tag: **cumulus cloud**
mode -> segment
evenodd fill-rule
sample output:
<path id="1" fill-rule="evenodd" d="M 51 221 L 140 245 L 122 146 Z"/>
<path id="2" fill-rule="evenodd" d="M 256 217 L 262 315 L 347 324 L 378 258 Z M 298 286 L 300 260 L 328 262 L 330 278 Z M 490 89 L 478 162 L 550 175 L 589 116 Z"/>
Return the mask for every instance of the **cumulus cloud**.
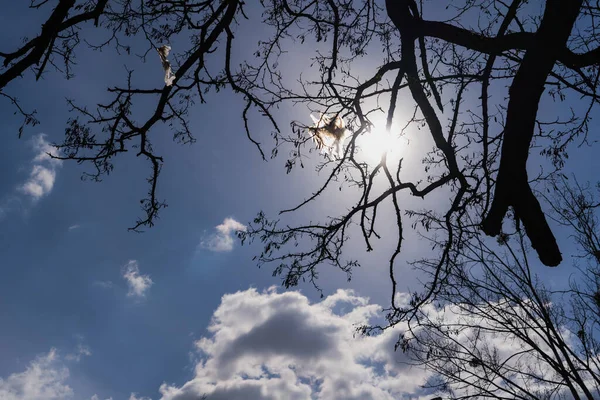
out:
<path id="1" fill-rule="evenodd" d="M 245 399 L 268 400 L 388 400 L 397 399 L 428 400 L 440 396 L 447 398 L 449 393 L 436 392 L 434 387 L 443 380 L 431 369 L 425 370 L 413 364 L 407 354 L 393 349 L 401 333 L 407 338 L 414 334 L 443 346 L 447 342 L 442 335 L 418 325 L 408 332 L 405 325 L 400 324 L 375 336 L 367 337 L 356 334 L 356 326 L 374 322 L 382 308 L 348 290 L 341 290 L 317 303 L 312 303 L 299 292 L 278 293 L 274 288 L 261 292 L 251 289 L 223 296 L 221 303 L 214 313 L 207 335 L 195 343 L 198 354 L 194 378 L 181 385 L 163 383 L 159 389 L 162 400 L 190 400 L 205 397 L 211 400 L 237 400 Z M 487 330 L 489 323 L 457 306 L 437 307 L 428 304 L 424 309 L 431 320 L 442 321 L 448 326 L 466 328 L 451 336 L 459 352 L 449 368 L 462 364 L 461 384 L 445 386 L 455 398 L 475 395 L 464 383 L 478 380 L 481 371 L 465 353 L 474 337 L 483 349 L 496 359 L 512 381 L 534 393 L 544 393 L 560 379 L 540 357 L 528 351 L 528 344 L 500 333 L 503 327 Z M 406 305 L 410 298 L 409 294 L 397 294 L 398 305 Z M 492 378 L 494 390 L 502 393 L 502 379 Z M 534 339 L 538 348 L 548 347 L 542 340 Z M 448 358 L 439 358 L 440 367 L 447 367 Z M 470 389 L 479 390 L 480 386 L 474 385 Z M 453 346 L 449 342 L 447 352 Z M 552 354 L 549 347 L 545 353 Z"/>
<path id="2" fill-rule="evenodd" d="M 61 161 L 50 157 L 50 155 L 57 156 L 58 154 L 57 150 L 49 144 L 44 134 L 39 134 L 32 139 L 33 144 L 36 154 L 32 161 L 32 165 L 29 177 L 24 183 L 19 186 L 18 190 L 22 193 L 30 197 L 35 201 L 50 193 L 54 185 L 56 177 L 57 169 L 61 165 Z"/>
<path id="3" fill-rule="evenodd" d="M 136 260 L 130 260 L 123 268 L 123 277 L 126 281 L 129 289 L 127 296 L 134 297 L 138 299 L 144 298 L 147 294 L 150 288 L 154 283 L 148 275 L 144 275 L 140 274 L 138 263 Z"/>
<path id="4" fill-rule="evenodd" d="M 210 335 L 194 343 L 201 357 L 195 368 L 195 377 L 181 386 L 164 384 L 159 388 L 163 400 L 192 400 L 205 395 L 212 400 L 235 400 L 239 399 L 276 400 L 344 399 L 351 400 L 391 400 L 411 396 L 415 399 L 432 397 L 421 386 L 427 377 L 427 371 L 407 365 L 403 352 L 394 352 L 394 344 L 402 328 L 390 329 L 380 335 L 367 337 L 355 334 L 356 325 L 365 323 L 377 315 L 381 307 L 349 291 L 341 290 L 317 303 L 312 303 L 299 292 L 279 293 L 272 288 L 264 292 L 252 289 L 223 296 L 221 304 L 214 313 L 209 329 Z"/>
<path id="5" fill-rule="evenodd" d="M 232 218 L 229 217 L 224 219 L 223 223 L 215 227 L 216 232 L 201 240 L 200 245 L 203 248 L 215 252 L 228 252 L 233 250 L 234 244 L 234 236 L 237 231 L 246 231 L 246 226 Z"/>
<path id="6" fill-rule="evenodd" d="M 0 377 L 0 399 L 5 400 L 33 400 L 44 399 L 48 400 L 72 398 L 73 392 L 71 388 L 66 382 L 69 377 L 69 369 L 63 365 L 56 349 L 51 349 L 47 354 L 39 356 L 31 362 L 23 372 L 13 373 L 4 379 Z"/>

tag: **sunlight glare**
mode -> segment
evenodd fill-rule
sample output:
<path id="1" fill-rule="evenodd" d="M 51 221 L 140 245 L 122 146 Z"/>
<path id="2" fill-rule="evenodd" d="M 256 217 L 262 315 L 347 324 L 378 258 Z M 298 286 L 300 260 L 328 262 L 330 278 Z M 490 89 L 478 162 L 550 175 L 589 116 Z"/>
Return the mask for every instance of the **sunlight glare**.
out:
<path id="1" fill-rule="evenodd" d="M 385 120 L 375 122 L 370 131 L 360 136 L 360 138 L 357 142 L 361 150 L 362 156 L 368 164 L 373 165 L 379 163 L 383 154 L 398 153 L 401 142 L 397 136 L 386 131 Z"/>

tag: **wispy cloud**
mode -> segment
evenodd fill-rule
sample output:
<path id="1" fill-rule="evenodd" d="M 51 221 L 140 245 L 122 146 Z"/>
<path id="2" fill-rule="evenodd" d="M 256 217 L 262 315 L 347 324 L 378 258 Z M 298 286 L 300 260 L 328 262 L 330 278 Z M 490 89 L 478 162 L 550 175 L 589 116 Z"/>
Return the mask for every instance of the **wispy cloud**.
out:
<path id="1" fill-rule="evenodd" d="M 78 345 L 75 351 L 64 356 L 55 348 L 51 348 L 48 353 L 39 355 L 28 364 L 24 371 L 13 373 L 5 377 L 0 376 L 0 400 L 63 400 L 83 397 L 75 396 L 72 388 L 69 384 L 71 379 L 69 367 L 81 361 L 82 357 L 92 355 L 89 347 L 83 344 L 83 337 L 75 335 L 78 341 Z M 94 394 L 89 400 L 113 400 L 112 397 L 106 398 Z"/>
<path id="2" fill-rule="evenodd" d="M 78 341 L 77 347 L 73 353 L 70 353 L 65 356 L 65 359 L 69 361 L 80 362 L 83 356 L 84 357 L 91 356 L 92 354 L 90 347 L 84 344 L 83 341 L 83 337 L 77 335 Z"/>
<path id="3" fill-rule="evenodd" d="M 39 356 L 31 362 L 23 372 L 15 373 L 10 375 L 5 379 L 0 378 L 0 399 L 5 400 L 33 400 L 35 399 L 60 400 L 73 397 L 73 390 L 66 382 L 69 377 L 69 369 L 63 365 L 59 358 L 57 350 L 53 348 L 47 354 Z"/>
<path id="4" fill-rule="evenodd" d="M 112 281 L 108 280 L 109 281 L 95 281 L 93 282 L 93 286 L 96 286 L 105 289 L 110 289 L 114 287 L 114 283 Z"/>
<path id="5" fill-rule="evenodd" d="M 96 394 L 95 394 L 89 399 L 92 400 L 101 400 L 101 398 Z M 110 398 L 104 399 L 107 400 L 113 400 L 111 396 Z"/>
<path id="6" fill-rule="evenodd" d="M 132 297 L 139 299 L 144 298 L 147 294 L 150 288 L 154 283 L 151 278 L 147 275 L 140 274 L 139 266 L 137 260 L 130 260 L 123 268 L 123 277 L 126 281 L 128 285 L 129 289 L 127 296 Z"/>
<path id="7" fill-rule="evenodd" d="M 151 400 L 151 398 L 147 397 L 137 397 L 137 393 L 131 393 L 129 399 L 127 400 Z"/>
<path id="8" fill-rule="evenodd" d="M 25 182 L 18 187 L 18 191 L 28 196 L 36 201 L 50 193 L 54 185 L 56 177 L 57 169 L 61 166 L 61 161 L 50 157 L 50 155 L 57 156 L 58 152 L 46 139 L 46 134 L 39 134 L 32 139 L 33 146 L 36 152 L 36 154 L 32 161 L 32 165 L 29 177 Z"/>
<path id="9" fill-rule="evenodd" d="M 40 165 L 33 165 L 29 179 L 18 189 L 23 193 L 30 196 L 35 200 L 37 200 L 49 193 L 52 189 L 54 184 L 56 175 L 55 171 Z"/>
<path id="10" fill-rule="evenodd" d="M 69 232 L 70 231 L 80 228 L 80 225 L 79 224 L 75 224 L 68 227 Z"/>
<path id="11" fill-rule="evenodd" d="M 200 245 L 203 248 L 215 252 L 228 252 L 233 250 L 234 244 L 234 235 L 239 231 L 246 231 L 246 226 L 232 218 L 229 217 L 224 219 L 223 223 L 215 227 L 216 232 L 201 240 Z"/>
<path id="12" fill-rule="evenodd" d="M 0 199 L 0 221 L 10 212 L 19 208 L 23 208 L 24 204 L 27 199 L 34 203 L 51 192 L 54 186 L 58 169 L 63 161 L 54 159 L 49 154 L 56 156 L 60 153 L 47 141 L 45 134 L 40 134 L 33 137 L 30 141 L 30 143 L 36 153 L 30 162 L 29 175 L 27 179 L 16 186 L 13 193 L 8 193 Z"/>

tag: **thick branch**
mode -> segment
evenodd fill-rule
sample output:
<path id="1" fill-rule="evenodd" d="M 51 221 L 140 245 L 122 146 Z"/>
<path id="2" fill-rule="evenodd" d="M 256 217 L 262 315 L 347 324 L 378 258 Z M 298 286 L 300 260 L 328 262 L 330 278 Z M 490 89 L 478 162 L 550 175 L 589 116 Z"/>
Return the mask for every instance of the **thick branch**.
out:
<path id="1" fill-rule="evenodd" d="M 4 88 L 9 82 L 19 76 L 30 66 L 40 61 L 44 53 L 50 44 L 56 37 L 61 28 L 61 22 L 67 17 L 69 10 L 75 5 L 75 0 L 61 0 L 46 22 L 42 27 L 42 31 L 37 42 L 29 54 L 19 61 L 0 76 L 0 89 Z"/>
<path id="2" fill-rule="evenodd" d="M 416 22 L 417 35 L 437 38 L 469 49 L 488 54 L 499 54 L 508 50 L 526 50 L 532 46 L 532 44 L 537 42 L 536 34 L 531 32 L 517 32 L 491 37 L 443 22 L 421 20 Z M 556 46 L 557 53 L 555 59 L 570 68 L 579 68 L 600 63 L 600 48 L 595 49 L 588 52 L 579 54 L 572 51 L 565 46 Z"/>
<path id="3" fill-rule="evenodd" d="M 531 141 L 533 136 L 538 108 L 548 75 L 551 71 L 567 41 L 580 9 L 583 0 L 573 0 L 568 2 L 548 1 L 540 27 L 525 55 L 509 91 L 510 95 L 499 170 L 494 198 L 489 212 L 481 225 L 486 234 L 494 236 L 500 233 L 502 222 L 509 206 L 513 206 L 517 218 L 522 221 L 533 248 L 537 251 L 541 261 L 548 266 L 557 266 L 562 260 L 562 256 L 539 203 L 533 194 L 528 182 L 526 167 Z"/>

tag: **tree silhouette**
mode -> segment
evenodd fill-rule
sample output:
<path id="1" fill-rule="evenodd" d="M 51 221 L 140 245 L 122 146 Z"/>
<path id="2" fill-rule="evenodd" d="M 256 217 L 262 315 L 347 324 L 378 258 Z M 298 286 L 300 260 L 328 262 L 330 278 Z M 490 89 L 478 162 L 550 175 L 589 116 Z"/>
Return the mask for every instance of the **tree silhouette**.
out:
<path id="1" fill-rule="evenodd" d="M 598 195 L 592 189 L 558 176 L 551 182 L 555 189 L 552 217 L 572 230 L 579 245 L 580 257 L 577 263 L 577 271 L 566 286 L 549 285 L 541 281 L 527 255 L 527 246 L 524 233 L 518 225 L 497 244 L 487 243 L 479 237 L 465 244 L 461 255 L 453 266 L 453 271 L 436 300 L 419 310 L 417 318 L 409 323 L 397 345 L 410 355 L 413 364 L 426 368 L 431 374 L 427 386 L 444 394 L 443 398 L 461 399 L 465 398 L 596 399 L 600 392 L 600 372 L 598 363 L 600 310 L 599 295 L 600 259 L 595 256 L 600 244 L 598 237 Z M 374 327 L 363 327 L 364 332 L 371 332 Z M 426 273 L 431 273 L 426 265 L 422 265 Z"/>
<path id="2" fill-rule="evenodd" d="M 127 71 L 123 85 L 108 88 L 113 100 L 90 107 L 73 100 L 63 142 L 57 144 L 64 157 L 95 166 L 90 176 L 96 180 L 113 170 L 112 161 L 131 152 L 148 160 L 151 167 L 148 196 L 141 201 L 143 213 L 131 230 L 152 226 L 165 203 L 158 198 L 158 179 L 163 161 L 151 138 L 162 129 L 169 129 L 176 140 L 186 143 L 195 141 L 189 126 L 189 113 L 215 91 L 230 89 L 246 101 L 241 113 L 248 139 L 253 142 L 264 160 L 264 134 L 251 127 L 251 112 L 266 118 L 272 126 L 272 157 L 286 150 L 288 171 L 305 164 L 311 137 L 297 123 L 284 130 L 291 118 L 277 111 L 282 104 L 302 104 L 308 110 L 342 118 L 351 133 L 341 159 L 322 158 L 317 168 L 327 174 L 315 192 L 283 215 L 308 206 L 338 183 L 346 199 L 357 199 L 347 210 L 324 221 L 289 226 L 260 213 L 241 239 L 262 241 L 264 247 L 258 263 L 276 263 L 275 274 L 281 274 L 286 288 L 308 278 L 316 285 L 317 268 L 329 263 L 350 274 L 358 261 L 345 258 L 343 250 L 354 224 L 358 226 L 368 252 L 377 238 L 378 210 L 391 203 L 397 228 L 397 245 L 388 262 L 392 291 L 396 293 L 395 261 L 401 250 L 405 220 L 422 235 L 435 231 L 435 256 L 426 263 L 431 279 L 407 307 L 399 307 L 392 296 L 389 324 L 415 316 L 421 306 L 436 299 L 451 278 L 465 245 L 472 240 L 482 240 L 480 232 L 503 239 L 502 225 L 508 212 L 520 223 L 543 265 L 557 266 L 563 258 L 535 191 L 563 167 L 571 144 L 586 141 L 598 87 L 600 54 L 596 24 L 600 7 L 589 0 L 510 1 L 476 0 L 430 4 L 411 0 L 265 0 L 251 5 L 240 0 L 80 0 L 42 0 L 29 4 L 32 11 L 48 15 L 37 36 L 2 53 L 3 67 L 0 71 L 0 93 L 23 117 L 23 126 L 38 123 L 34 111 L 27 111 L 10 90 L 15 79 L 39 79 L 51 66 L 68 78 L 73 74 L 75 52 L 82 45 L 96 50 L 133 51 L 143 59 L 161 46 L 185 37 L 188 48 L 172 48 L 171 59 L 174 74 L 173 85 L 143 88 L 132 84 L 133 71 Z M 378 164 L 362 160 L 360 138 L 368 140 L 374 129 L 374 115 L 384 114 L 388 131 L 396 136 L 420 129 L 420 139 L 433 145 L 423 156 L 423 174 L 408 177 L 401 162 L 383 154 Z M 261 23 L 267 28 L 253 57 L 239 60 L 232 45 L 240 40 L 235 31 Z M 404 193 L 423 198 L 437 193 L 450 199 L 438 208 L 415 210 L 401 208 Z M 540 173 L 527 164 L 535 144 L 554 166 L 552 173 Z M 281 64 L 292 57 L 304 59 L 308 50 L 312 68 L 300 76 Z M 554 101 L 563 102 L 565 113 L 550 121 L 540 116 L 539 108 Z M 102 30 L 109 38 L 98 45 L 80 38 L 87 29 Z M 133 106 L 145 100 L 154 104 L 149 116 L 138 115 Z M 400 106 L 413 108 L 412 118 L 397 123 Z"/>

